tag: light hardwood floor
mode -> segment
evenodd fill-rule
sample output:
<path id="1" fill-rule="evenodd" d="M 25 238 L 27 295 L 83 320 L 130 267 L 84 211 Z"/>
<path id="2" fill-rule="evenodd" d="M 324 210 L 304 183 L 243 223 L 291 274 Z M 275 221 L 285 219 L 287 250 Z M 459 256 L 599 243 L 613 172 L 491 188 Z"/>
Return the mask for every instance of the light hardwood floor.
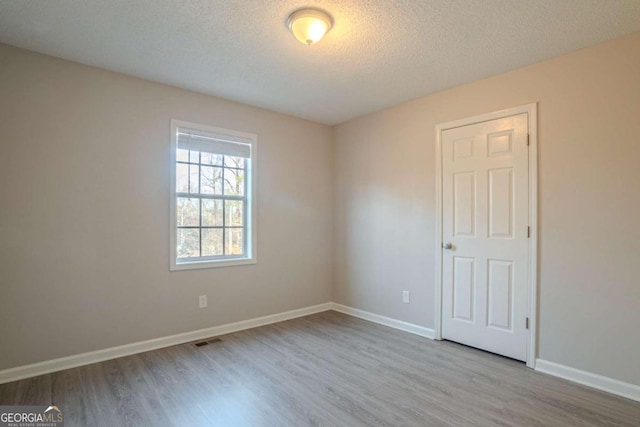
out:
<path id="1" fill-rule="evenodd" d="M 449 342 L 433 341 L 331 311 L 220 337 L 220 342 L 197 348 L 190 343 L 6 384 L 0 386 L 0 405 L 56 404 L 63 410 L 66 426 L 301 426 L 314 425 L 347 426 L 640 426 L 640 403 L 574 384 L 527 369 L 522 363 Z"/>

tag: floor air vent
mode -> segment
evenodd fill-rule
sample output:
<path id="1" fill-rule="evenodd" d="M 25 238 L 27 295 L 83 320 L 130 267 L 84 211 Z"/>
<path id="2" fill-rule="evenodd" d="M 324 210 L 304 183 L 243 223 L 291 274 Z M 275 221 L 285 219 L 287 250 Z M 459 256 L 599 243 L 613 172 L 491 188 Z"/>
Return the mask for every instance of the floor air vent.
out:
<path id="1" fill-rule="evenodd" d="M 221 339 L 217 338 L 213 338 L 206 340 L 198 342 L 197 341 L 194 345 L 197 347 L 200 347 L 205 346 L 209 344 L 213 344 L 221 341 Z"/>

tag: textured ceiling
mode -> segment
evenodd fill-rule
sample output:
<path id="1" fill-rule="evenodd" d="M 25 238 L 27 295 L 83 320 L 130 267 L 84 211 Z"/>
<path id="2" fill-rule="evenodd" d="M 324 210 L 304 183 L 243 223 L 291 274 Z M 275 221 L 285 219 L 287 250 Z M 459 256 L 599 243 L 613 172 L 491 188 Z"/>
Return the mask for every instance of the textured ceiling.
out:
<path id="1" fill-rule="evenodd" d="M 456 85 L 503 72 L 640 30 L 640 0 L 355 0 L 349 1 L 239 0 L 0 0 L 0 42 L 79 62 L 258 106 L 327 124 L 333 124 Z M 334 17 L 334 27 L 321 42 L 313 46 L 302 45 L 288 32 L 285 22 L 289 13 L 302 6 L 314 6 L 327 10 Z"/>

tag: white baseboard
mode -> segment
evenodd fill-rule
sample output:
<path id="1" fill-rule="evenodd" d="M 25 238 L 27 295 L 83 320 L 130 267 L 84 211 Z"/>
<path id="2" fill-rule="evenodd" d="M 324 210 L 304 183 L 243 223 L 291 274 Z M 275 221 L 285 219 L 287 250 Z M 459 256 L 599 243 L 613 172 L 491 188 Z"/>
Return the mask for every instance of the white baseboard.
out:
<path id="1" fill-rule="evenodd" d="M 435 339 L 435 331 L 432 329 L 420 326 L 415 324 L 394 319 L 344 305 L 336 303 L 332 303 L 332 309 L 336 311 L 356 317 L 393 328 L 431 339 Z"/>
<path id="2" fill-rule="evenodd" d="M 435 338 L 435 330 L 340 304 L 330 302 L 317 305 L 237 322 L 120 346 L 79 354 L 3 370 L 0 371 L 0 384 L 108 360 L 207 338 L 231 333 L 305 316 L 329 310 L 333 310 L 376 323 L 431 339 Z M 640 402 L 640 386 L 537 358 L 535 370 Z"/>
<path id="3" fill-rule="evenodd" d="M 536 363 L 535 370 L 541 372 L 594 388 L 640 402 L 640 386 L 581 370 L 537 358 Z"/>
<path id="4" fill-rule="evenodd" d="M 10 382 L 72 368 L 171 346 L 266 325 L 309 315 L 329 310 L 333 310 L 432 339 L 434 338 L 434 331 L 430 329 L 339 304 L 331 302 L 317 305 L 261 317 L 169 336 L 99 350 L 55 359 L 8 369 L 0 370 L 0 384 Z"/>
<path id="5" fill-rule="evenodd" d="M 332 309 L 333 303 L 325 303 L 317 305 L 247 320 L 198 330 L 149 340 L 104 349 L 55 359 L 8 369 L 0 370 L 0 384 L 85 365 L 171 346 L 257 327 L 318 313 Z"/>

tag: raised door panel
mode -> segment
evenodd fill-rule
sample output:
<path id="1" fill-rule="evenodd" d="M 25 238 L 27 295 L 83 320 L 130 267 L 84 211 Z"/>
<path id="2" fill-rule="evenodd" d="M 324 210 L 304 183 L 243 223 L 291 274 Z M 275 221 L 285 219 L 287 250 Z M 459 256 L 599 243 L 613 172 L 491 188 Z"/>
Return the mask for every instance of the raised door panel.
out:
<path id="1" fill-rule="evenodd" d="M 488 171 L 488 182 L 489 210 L 488 214 L 489 222 L 489 238 L 513 238 L 513 207 L 514 201 L 513 168 L 502 168 Z"/>
<path id="2" fill-rule="evenodd" d="M 488 157 L 490 158 L 508 155 L 512 155 L 512 150 L 513 129 L 487 134 L 487 139 Z"/>
<path id="3" fill-rule="evenodd" d="M 473 138 L 465 138 L 453 141 L 453 161 L 455 162 L 459 160 L 468 159 L 472 159 L 474 156 L 474 142 Z"/>
<path id="4" fill-rule="evenodd" d="M 476 181 L 474 172 L 454 173 L 453 180 L 453 218 L 453 234 L 457 237 L 461 236 L 466 237 L 470 237 L 475 235 L 476 191 Z"/>
<path id="5" fill-rule="evenodd" d="M 453 309 L 452 318 L 469 322 L 474 322 L 474 302 L 475 274 L 475 261 L 473 258 L 461 257 L 454 257 L 453 262 L 453 299 L 452 303 Z"/>
<path id="6" fill-rule="evenodd" d="M 513 262 L 511 261 L 489 259 L 487 267 L 487 288 L 488 292 L 487 299 L 487 326 L 507 330 L 512 330 L 513 298 Z"/>

